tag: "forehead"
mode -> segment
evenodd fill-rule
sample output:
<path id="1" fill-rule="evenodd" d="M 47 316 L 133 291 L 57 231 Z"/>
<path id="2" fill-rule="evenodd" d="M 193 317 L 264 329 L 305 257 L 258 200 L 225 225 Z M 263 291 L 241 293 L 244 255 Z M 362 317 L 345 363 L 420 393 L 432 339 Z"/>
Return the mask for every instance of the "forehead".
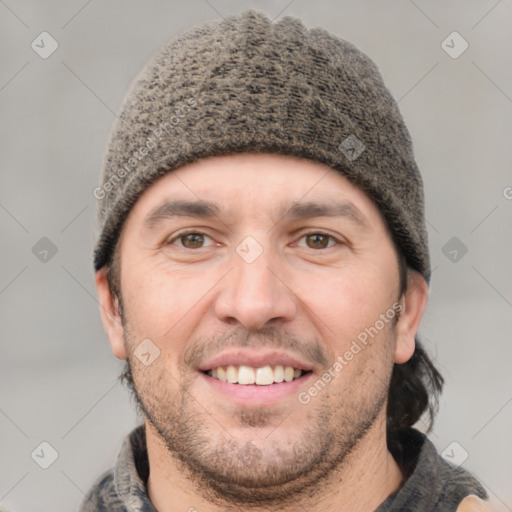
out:
<path id="1" fill-rule="evenodd" d="M 200 216 L 212 216 L 224 214 L 229 220 L 235 222 L 246 217 L 277 221 L 286 213 L 291 219 L 294 215 L 300 218 L 320 216 L 329 208 L 333 217 L 337 208 L 343 216 L 366 223 L 370 226 L 383 227 L 383 220 L 375 204 L 365 193 L 338 172 L 323 164 L 304 159 L 276 154 L 245 153 L 205 158 L 184 166 L 164 176 L 151 185 L 141 196 L 128 217 L 146 221 L 147 228 L 161 214 L 168 214 L 180 207 L 177 202 L 188 203 L 185 209 L 181 208 L 180 214 L 184 214 L 187 207 L 193 211 L 192 203 L 200 203 L 196 209 Z"/>

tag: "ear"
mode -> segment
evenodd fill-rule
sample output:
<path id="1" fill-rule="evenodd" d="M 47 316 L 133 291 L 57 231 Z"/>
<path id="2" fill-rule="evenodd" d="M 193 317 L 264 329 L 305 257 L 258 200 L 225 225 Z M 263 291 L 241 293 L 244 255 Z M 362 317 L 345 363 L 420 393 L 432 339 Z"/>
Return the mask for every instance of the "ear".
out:
<path id="1" fill-rule="evenodd" d="M 119 305 L 118 300 L 111 292 L 107 277 L 108 273 L 107 267 L 104 267 L 96 272 L 95 280 L 100 306 L 100 312 L 103 325 L 108 336 L 113 353 L 119 359 L 126 359 L 127 357 L 124 336 L 124 330 L 119 312 Z"/>
<path id="2" fill-rule="evenodd" d="M 402 364 L 408 361 L 413 355 L 415 348 L 415 339 L 428 299 L 428 286 L 425 280 L 421 274 L 415 271 L 408 270 L 408 285 L 405 294 L 401 299 L 401 303 L 400 315 L 396 325 L 396 341 L 394 359 L 395 363 Z"/>

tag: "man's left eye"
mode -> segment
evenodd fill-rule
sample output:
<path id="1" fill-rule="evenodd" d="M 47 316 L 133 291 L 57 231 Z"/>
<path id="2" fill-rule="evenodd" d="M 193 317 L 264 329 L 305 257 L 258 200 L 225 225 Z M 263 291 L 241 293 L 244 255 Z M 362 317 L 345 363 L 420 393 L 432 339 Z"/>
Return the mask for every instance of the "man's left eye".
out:
<path id="1" fill-rule="evenodd" d="M 332 236 L 324 233 L 318 233 L 309 233 L 301 237 L 301 240 L 306 238 L 306 243 L 308 248 L 317 249 L 323 249 L 331 247 L 340 242 Z M 329 240 L 335 241 L 332 245 L 328 246 Z"/>

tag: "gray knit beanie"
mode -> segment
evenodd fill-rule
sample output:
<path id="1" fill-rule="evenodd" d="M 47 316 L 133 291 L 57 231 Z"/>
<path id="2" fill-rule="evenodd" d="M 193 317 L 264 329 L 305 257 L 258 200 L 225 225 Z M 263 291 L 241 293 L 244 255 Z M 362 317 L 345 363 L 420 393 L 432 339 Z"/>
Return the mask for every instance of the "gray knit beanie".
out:
<path id="1" fill-rule="evenodd" d="M 110 262 L 125 219 L 140 195 L 158 178 L 179 167 L 205 157 L 245 152 L 275 153 L 309 159 L 327 165 L 339 172 L 365 192 L 376 204 L 386 220 L 395 242 L 405 255 L 408 265 L 420 272 L 429 284 L 431 271 L 424 213 L 423 183 L 414 158 L 411 139 L 397 105 L 385 85 L 375 64 L 356 47 L 321 28 L 308 30 L 300 20 L 287 16 L 274 23 L 262 13 L 250 9 L 220 21 L 204 23 L 176 37 L 162 47 L 134 80 L 123 102 L 109 141 L 100 186 L 93 191 L 98 201 L 98 234 L 94 256 L 94 266 L 96 271 Z"/>

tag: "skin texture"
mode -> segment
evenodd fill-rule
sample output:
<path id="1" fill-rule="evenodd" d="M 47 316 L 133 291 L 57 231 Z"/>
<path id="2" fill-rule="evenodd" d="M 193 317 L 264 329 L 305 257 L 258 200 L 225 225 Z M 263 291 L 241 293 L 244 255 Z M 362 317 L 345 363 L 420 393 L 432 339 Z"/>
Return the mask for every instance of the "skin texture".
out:
<path id="1" fill-rule="evenodd" d="M 158 511 L 185 510 L 297 510 L 298 504 L 311 511 L 372 511 L 402 484 L 402 474 L 387 449 L 385 417 L 387 391 L 393 363 L 405 363 L 414 352 L 414 339 L 427 301 L 428 287 L 420 274 L 410 271 L 408 292 L 399 298 L 398 261 L 394 246 L 377 207 L 365 194 L 338 173 L 321 164 L 280 155 L 240 154 L 204 159 L 178 169 L 158 180 L 141 196 L 124 224 L 119 246 L 122 317 L 108 285 L 106 268 L 97 272 L 96 279 L 103 322 L 116 358 L 130 360 L 137 396 L 145 414 L 150 471 L 148 493 Z M 310 364 L 313 372 L 297 391 L 271 404 L 232 400 L 212 387 L 198 368 L 211 357 L 240 345 L 256 351 L 282 350 Z M 298 400 L 298 393 L 306 391 L 348 351 L 357 336 L 399 303 L 401 311 L 392 322 L 385 322 L 381 330 L 305 405 Z M 353 204 L 366 228 L 346 216 L 287 219 L 278 214 L 281 203 L 312 201 L 322 203 L 344 200 Z M 214 201 L 222 211 L 212 218 L 162 218 L 149 229 L 143 220 L 164 201 L 170 199 Z M 159 356 L 147 367 L 135 356 L 138 345 L 147 338 L 159 349 Z M 250 235 L 263 251 L 250 264 L 236 250 Z M 206 235 L 202 237 L 183 237 L 184 230 Z M 241 245 L 254 253 L 256 245 Z"/>

